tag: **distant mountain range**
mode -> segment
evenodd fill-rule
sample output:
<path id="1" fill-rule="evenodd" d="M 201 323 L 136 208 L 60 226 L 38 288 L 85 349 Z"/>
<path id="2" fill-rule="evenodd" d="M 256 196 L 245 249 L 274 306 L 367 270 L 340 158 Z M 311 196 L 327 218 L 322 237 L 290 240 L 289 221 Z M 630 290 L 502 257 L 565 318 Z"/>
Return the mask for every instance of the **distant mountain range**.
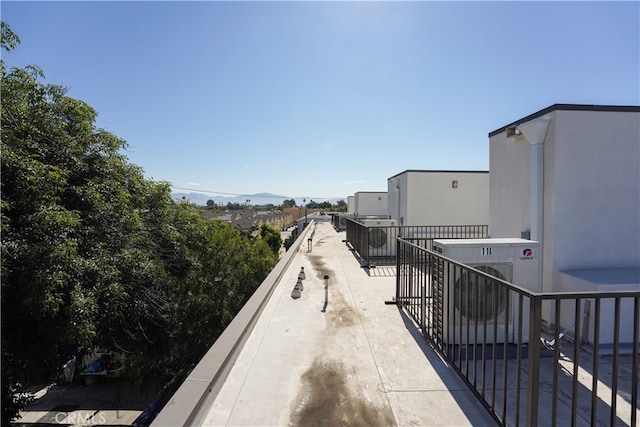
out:
<path id="1" fill-rule="evenodd" d="M 269 204 L 278 205 L 282 204 L 284 200 L 289 200 L 294 199 L 297 206 L 304 206 L 303 198 L 309 202 L 312 198 L 303 196 L 299 197 L 282 196 L 269 193 L 258 193 L 249 195 L 227 196 L 213 196 L 201 193 L 192 192 L 190 193 L 171 193 L 172 198 L 178 201 L 185 200 L 192 204 L 202 206 L 206 206 L 208 200 L 212 200 L 219 205 L 225 205 L 230 202 L 233 203 L 253 205 L 265 205 Z M 334 204 L 343 199 L 346 203 L 346 198 L 321 199 L 312 199 L 319 203 L 327 201 Z"/>

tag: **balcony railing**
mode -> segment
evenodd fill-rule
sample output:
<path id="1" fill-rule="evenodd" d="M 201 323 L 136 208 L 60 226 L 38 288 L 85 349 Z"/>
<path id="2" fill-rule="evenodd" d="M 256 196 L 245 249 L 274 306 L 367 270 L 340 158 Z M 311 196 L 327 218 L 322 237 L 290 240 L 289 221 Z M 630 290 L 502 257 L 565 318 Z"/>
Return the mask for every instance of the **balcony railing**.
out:
<path id="1" fill-rule="evenodd" d="M 422 333 L 436 350 L 453 368 L 497 421 L 502 425 L 516 426 L 557 425 L 638 425 L 638 364 L 640 317 L 640 291 L 627 291 L 595 293 L 534 293 L 513 284 L 444 257 L 410 241 L 397 239 L 397 279 L 396 302 L 414 321 Z M 613 336 L 613 343 L 605 342 L 603 336 Z"/>
<path id="2" fill-rule="evenodd" d="M 337 232 L 338 231 L 345 231 L 347 226 L 347 220 L 348 218 L 352 218 L 353 216 L 352 214 L 342 213 L 334 213 L 331 220 L 333 225 Z"/>
<path id="3" fill-rule="evenodd" d="M 396 239 L 400 237 L 426 249 L 431 249 L 432 240 L 439 239 L 488 238 L 488 225 L 451 225 L 411 226 L 385 225 L 388 221 L 381 220 L 379 225 L 375 221 L 366 223 L 361 219 L 346 218 L 346 238 L 360 259 L 362 264 L 368 267 L 383 265 L 396 265 Z"/>

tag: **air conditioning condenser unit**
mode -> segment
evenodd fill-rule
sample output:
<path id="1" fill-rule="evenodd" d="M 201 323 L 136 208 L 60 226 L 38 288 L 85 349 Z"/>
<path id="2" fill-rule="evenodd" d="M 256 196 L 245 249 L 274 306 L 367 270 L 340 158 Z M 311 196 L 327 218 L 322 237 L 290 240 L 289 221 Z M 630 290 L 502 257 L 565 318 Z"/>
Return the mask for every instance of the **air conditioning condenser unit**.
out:
<path id="1" fill-rule="evenodd" d="M 396 255 L 396 240 L 398 233 L 397 221 L 392 219 L 366 219 L 361 222 L 367 226 L 369 252 L 369 256 L 374 257 L 387 257 Z"/>
<path id="2" fill-rule="evenodd" d="M 435 316 L 434 326 L 442 331 L 442 338 L 445 343 L 468 344 L 483 342 L 511 343 L 516 342 L 519 334 L 518 325 L 518 293 L 451 264 L 441 262 L 435 267 L 443 270 L 433 275 L 434 307 L 439 307 L 444 312 L 442 316 Z M 496 238 L 492 239 L 434 239 L 433 244 L 433 251 L 453 260 L 525 289 L 536 292 L 541 291 L 539 242 L 516 238 Z M 522 329 L 523 342 L 528 342 L 529 309 L 528 301 L 524 298 Z"/>

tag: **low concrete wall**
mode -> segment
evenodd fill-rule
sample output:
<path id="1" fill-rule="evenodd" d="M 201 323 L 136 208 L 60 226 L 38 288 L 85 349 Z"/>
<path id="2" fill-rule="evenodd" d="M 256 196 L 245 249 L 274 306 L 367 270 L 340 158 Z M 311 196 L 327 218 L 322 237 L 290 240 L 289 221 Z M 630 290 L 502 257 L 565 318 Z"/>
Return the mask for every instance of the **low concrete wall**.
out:
<path id="1" fill-rule="evenodd" d="M 193 370 L 184 382 L 163 408 L 151 425 L 155 427 L 165 427 L 190 426 L 197 422 L 200 410 L 207 401 L 211 401 L 216 397 L 241 350 L 275 288 L 290 265 L 301 244 L 306 241 L 306 236 L 312 228 L 313 220 L 285 255 L 274 268 Z"/>

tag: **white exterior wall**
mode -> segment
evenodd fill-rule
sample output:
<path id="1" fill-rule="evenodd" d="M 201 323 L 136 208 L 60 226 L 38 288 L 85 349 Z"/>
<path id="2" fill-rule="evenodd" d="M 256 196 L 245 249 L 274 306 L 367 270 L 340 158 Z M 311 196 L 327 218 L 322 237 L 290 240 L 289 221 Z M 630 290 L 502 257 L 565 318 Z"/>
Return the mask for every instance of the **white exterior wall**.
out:
<path id="1" fill-rule="evenodd" d="M 521 237 L 523 231 L 530 231 L 530 146 L 528 142 L 523 140 L 515 140 L 505 137 L 507 133 L 503 132 L 490 138 L 490 187 L 489 208 L 490 212 L 489 229 L 489 235 L 493 238 Z"/>
<path id="2" fill-rule="evenodd" d="M 408 173 L 403 173 L 388 179 L 388 209 L 390 217 L 396 220 L 399 225 L 408 225 L 406 218 L 407 218 L 407 187 Z"/>
<path id="3" fill-rule="evenodd" d="M 558 290 L 563 292 L 634 291 L 640 290 L 640 268 L 600 268 L 596 269 L 585 269 L 561 271 L 557 276 L 556 281 Z M 615 312 L 615 303 L 613 299 L 603 299 L 600 311 L 605 314 L 600 317 L 599 342 L 611 346 L 615 340 L 614 336 L 615 326 L 613 313 Z M 633 343 L 633 300 L 625 297 L 621 302 L 620 309 L 621 321 L 619 331 L 619 339 L 621 343 Z M 571 325 L 575 319 L 575 303 L 571 301 L 563 301 L 560 325 Z M 593 344 L 595 340 L 595 316 L 590 316 L 584 321 L 588 322 L 588 335 L 584 336 L 588 342 Z M 591 299 L 592 308 L 594 303 Z"/>
<path id="4" fill-rule="evenodd" d="M 355 204 L 355 215 L 360 217 L 369 216 L 389 216 L 388 207 L 388 196 L 386 192 L 358 192 L 354 194 Z"/>
<path id="5" fill-rule="evenodd" d="M 355 196 L 348 196 L 347 201 L 347 213 L 350 214 L 354 214 L 355 212 Z"/>
<path id="6" fill-rule="evenodd" d="M 640 113 L 606 112 L 586 112 L 556 111 L 556 137 L 551 140 L 549 146 L 553 151 L 553 161 L 549 179 L 551 186 L 545 189 L 545 203 L 549 203 L 551 225 L 555 225 L 551 238 L 553 242 L 555 271 L 568 269 L 614 267 L 640 267 Z"/>
<path id="7" fill-rule="evenodd" d="M 401 225 L 485 225 L 489 223 L 489 172 L 476 171 L 407 171 L 388 179 L 389 211 L 393 219 L 397 219 Z M 457 181 L 458 187 L 452 188 L 452 181 Z"/>
<path id="8" fill-rule="evenodd" d="M 554 291 L 559 271 L 585 268 L 640 267 L 640 112 L 608 111 L 553 110 L 541 117 L 551 119 L 544 141 L 543 230 L 543 291 Z M 505 131 L 490 137 L 491 192 L 490 197 L 490 237 L 521 237 L 521 232 L 531 230 L 531 146 L 524 136 L 507 138 Z"/>

